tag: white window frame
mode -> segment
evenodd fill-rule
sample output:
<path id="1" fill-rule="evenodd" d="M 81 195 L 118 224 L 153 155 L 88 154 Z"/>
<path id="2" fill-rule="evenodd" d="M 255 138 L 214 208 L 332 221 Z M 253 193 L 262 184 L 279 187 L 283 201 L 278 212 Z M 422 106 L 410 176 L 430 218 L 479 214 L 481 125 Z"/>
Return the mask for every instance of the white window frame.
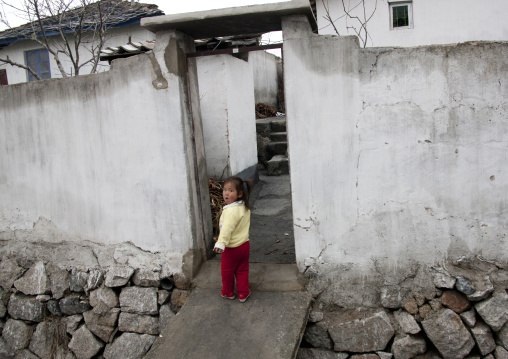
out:
<path id="1" fill-rule="evenodd" d="M 396 30 L 413 29 L 414 25 L 413 18 L 413 3 L 414 2 L 405 0 L 406 1 L 390 1 L 389 3 L 390 27 L 391 30 Z M 404 26 L 394 27 L 393 24 L 393 8 L 399 6 L 407 6 L 408 8 L 408 16 L 409 24 L 408 26 Z"/>

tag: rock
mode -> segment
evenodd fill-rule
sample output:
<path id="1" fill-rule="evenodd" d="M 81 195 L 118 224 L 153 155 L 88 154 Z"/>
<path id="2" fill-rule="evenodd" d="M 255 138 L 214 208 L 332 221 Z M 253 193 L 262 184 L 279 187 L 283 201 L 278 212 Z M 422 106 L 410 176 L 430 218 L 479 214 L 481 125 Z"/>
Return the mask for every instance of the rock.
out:
<path id="1" fill-rule="evenodd" d="M 18 266 L 15 260 L 11 259 L 3 259 L 0 263 L 0 287 L 7 290 L 11 288 L 16 280 L 22 276 L 25 271 L 22 267 Z"/>
<path id="2" fill-rule="evenodd" d="M 430 274 L 435 287 L 440 288 L 445 288 L 450 289 L 454 288 L 456 281 L 456 279 L 448 273 L 445 269 L 436 267 L 432 267 L 429 271 Z"/>
<path id="3" fill-rule="evenodd" d="M 130 279 L 134 272 L 133 268 L 126 266 L 115 266 L 110 268 L 108 272 L 106 273 L 105 284 L 108 287 L 120 287 L 125 285 Z"/>
<path id="4" fill-rule="evenodd" d="M 490 294 L 494 291 L 494 287 L 490 280 L 488 275 L 485 275 L 481 281 L 479 280 L 478 279 L 475 283 L 475 290 L 473 294 L 467 295 L 467 298 L 472 301 L 479 301 L 484 299 L 490 296 Z"/>
<path id="5" fill-rule="evenodd" d="M 401 337 L 396 337 L 393 342 L 391 350 L 394 357 L 394 359 L 408 359 L 413 358 L 417 355 L 425 353 L 427 349 L 425 339 L 420 336 L 414 336 L 409 335 Z"/>
<path id="6" fill-rule="evenodd" d="M 169 305 L 163 305 L 160 307 L 159 314 L 159 333 L 162 333 L 163 330 L 167 325 L 174 317 L 175 315 L 171 309 Z"/>
<path id="7" fill-rule="evenodd" d="M 159 273 L 150 270 L 144 269 L 139 269 L 137 270 L 136 270 L 132 278 L 133 283 L 137 286 L 146 287 L 159 287 L 160 283 Z"/>
<path id="8" fill-rule="evenodd" d="M 419 310 L 418 305 L 415 299 L 410 299 L 406 301 L 403 306 L 405 310 L 411 314 L 415 315 L 418 314 Z"/>
<path id="9" fill-rule="evenodd" d="M 438 310 L 442 309 L 442 304 L 440 300 L 438 299 L 434 299 L 429 302 L 429 303 L 433 311 L 440 311 Z"/>
<path id="10" fill-rule="evenodd" d="M 45 308 L 46 307 L 45 303 L 38 301 L 33 297 L 26 296 L 21 294 L 13 294 L 10 298 L 8 306 L 8 312 L 11 317 L 15 319 L 19 319 L 24 320 L 35 322 L 42 322 L 44 318 Z"/>
<path id="11" fill-rule="evenodd" d="M 500 346 L 496 347 L 494 354 L 495 359 L 508 359 L 508 351 Z"/>
<path id="12" fill-rule="evenodd" d="M 50 283 L 47 275 L 43 261 L 39 261 L 34 264 L 21 278 L 16 280 L 14 283 L 15 288 L 27 295 L 36 295 L 50 293 Z"/>
<path id="13" fill-rule="evenodd" d="M 191 285 L 191 283 L 190 279 L 186 277 L 183 273 L 175 273 L 173 276 L 173 281 L 176 288 L 186 290 L 186 289 L 190 289 Z"/>
<path id="14" fill-rule="evenodd" d="M 62 345 L 56 349 L 56 351 L 54 359 L 77 359 L 77 358 L 73 352 L 69 349 L 67 345 Z M 100 355 L 98 358 L 102 358 Z"/>
<path id="15" fill-rule="evenodd" d="M 379 359 L 379 356 L 375 354 L 356 354 L 349 357 L 352 359 Z"/>
<path id="16" fill-rule="evenodd" d="M 86 325 L 82 325 L 79 329 L 75 331 L 70 342 L 68 346 L 74 353 L 78 359 L 87 359 L 91 358 L 99 352 L 105 345 L 97 339 L 88 329 Z"/>
<path id="17" fill-rule="evenodd" d="M 496 348 L 496 344 L 493 337 L 491 330 L 486 324 L 480 321 L 475 326 L 471 328 L 471 332 L 482 355 L 484 356 L 492 352 Z"/>
<path id="18" fill-rule="evenodd" d="M 428 350 L 425 354 L 415 356 L 415 359 L 442 359 L 442 357 L 439 353 L 432 350 Z"/>
<path id="19" fill-rule="evenodd" d="M 309 315 L 309 322 L 315 323 L 323 320 L 324 319 L 324 315 L 323 312 L 317 311 L 311 311 L 311 312 Z"/>
<path id="20" fill-rule="evenodd" d="M 480 315 L 487 325 L 488 325 L 495 331 L 499 331 L 508 320 L 508 295 L 505 293 L 495 293 L 492 297 L 481 302 L 475 304 L 476 312 Z"/>
<path id="21" fill-rule="evenodd" d="M 29 348 L 32 353 L 36 354 L 39 358 L 44 359 L 52 359 L 52 354 L 53 348 L 57 347 L 61 338 L 58 336 L 59 330 L 59 326 L 62 323 L 52 322 L 40 322 L 37 326 L 30 343 Z"/>
<path id="22" fill-rule="evenodd" d="M 0 318 L 4 318 L 7 312 L 7 308 L 5 306 L 2 300 L 0 300 Z"/>
<path id="23" fill-rule="evenodd" d="M 424 299 L 431 300 L 436 297 L 436 289 L 434 284 L 433 279 L 427 266 L 422 265 L 418 269 L 415 278 L 414 278 L 411 290 L 415 298 L 422 296 Z M 419 303 L 420 307 L 424 302 L 424 300 Z"/>
<path id="24" fill-rule="evenodd" d="M 79 325 L 83 319 L 83 315 L 81 314 L 74 314 L 76 315 L 68 316 L 62 319 L 62 322 L 65 327 L 67 333 L 71 334 L 71 335 L 78 329 Z"/>
<path id="25" fill-rule="evenodd" d="M 103 287 L 97 289 L 90 292 L 89 298 L 89 302 L 92 307 L 97 310 L 101 311 L 103 310 L 107 312 L 110 309 L 118 306 L 119 302 L 118 295 L 111 289 L 107 287 Z"/>
<path id="26" fill-rule="evenodd" d="M 39 359 L 38 357 L 27 349 L 24 349 L 16 354 L 15 359 Z"/>
<path id="27" fill-rule="evenodd" d="M 11 349 L 16 351 L 27 348 L 30 342 L 33 332 L 34 328 L 28 325 L 23 322 L 18 320 L 8 319 L 6 323 L 2 332 L 2 336 Z"/>
<path id="28" fill-rule="evenodd" d="M 71 295 L 64 298 L 60 299 L 59 303 L 60 309 L 64 315 L 71 315 L 83 313 L 91 309 L 88 300 L 82 299 L 80 295 Z"/>
<path id="29" fill-rule="evenodd" d="M 159 319 L 148 315 L 142 315 L 130 313 L 121 313 L 119 317 L 118 328 L 122 332 L 133 332 L 141 334 L 150 334 L 155 335 L 159 334 Z"/>
<path id="30" fill-rule="evenodd" d="M 93 310 L 83 313 L 84 320 L 88 329 L 89 330 L 103 341 L 107 343 L 110 340 L 111 336 L 115 329 L 117 320 L 119 316 L 120 312 L 120 308 L 111 308 L 109 312 L 103 313 L 97 313 Z"/>
<path id="31" fill-rule="evenodd" d="M 385 287 L 381 288 L 381 295 L 380 297 L 382 306 L 389 309 L 397 309 L 401 308 L 403 299 L 404 299 L 400 287 L 396 286 L 392 287 Z"/>
<path id="32" fill-rule="evenodd" d="M 156 338 L 155 336 L 146 334 L 124 333 L 111 344 L 106 345 L 103 355 L 105 359 L 141 359 L 149 350 Z"/>
<path id="33" fill-rule="evenodd" d="M 297 354 L 296 359 L 346 359 L 349 355 L 345 353 L 337 353 L 329 350 L 314 348 L 300 348 Z"/>
<path id="34" fill-rule="evenodd" d="M 328 331 L 334 343 L 334 351 L 348 351 L 360 353 L 384 350 L 387 344 L 394 335 L 394 330 L 390 322 L 388 315 L 383 311 L 372 312 L 370 311 L 349 311 L 335 318 L 328 327 Z"/>
<path id="35" fill-rule="evenodd" d="M 459 314 L 471 308 L 471 304 L 469 300 L 462 294 L 456 291 L 451 291 L 447 290 L 449 291 L 444 291 L 441 297 L 441 302 L 444 306 L 449 308 L 455 312 L 455 313 Z"/>
<path id="36" fill-rule="evenodd" d="M 63 316 L 63 314 L 60 309 L 59 304 L 60 303 L 56 300 L 49 300 L 47 303 L 47 308 L 52 315 L 57 316 Z"/>
<path id="37" fill-rule="evenodd" d="M 421 330 L 420 326 L 418 324 L 412 315 L 407 312 L 403 310 L 399 310 L 399 311 L 394 312 L 394 316 L 397 322 L 401 328 L 402 332 L 408 334 L 416 334 L 420 332 Z"/>
<path id="38" fill-rule="evenodd" d="M 51 298 L 51 296 L 49 295 L 41 294 L 36 296 L 36 299 L 41 302 L 48 302 Z"/>
<path id="39" fill-rule="evenodd" d="M 69 281 L 70 290 L 74 292 L 84 292 L 85 288 L 87 284 L 88 277 L 88 273 L 86 272 L 80 271 L 76 269 L 72 269 L 70 277 L 70 283 Z"/>
<path id="40" fill-rule="evenodd" d="M 184 305 L 190 294 L 189 290 L 174 289 L 171 295 L 171 304 L 175 306 L 180 307 Z"/>
<path id="41" fill-rule="evenodd" d="M 157 291 L 158 295 L 158 303 L 159 305 L 163 305 L 167 303 L 170 299 L 170 292 L 166 290 L 162 289 L 161 289 Z"/>
<path id="42" fill-rule="evenodd" d="M 474 293 L 476 289 L 475 288 L 472 282 L 468 279 L 464 277 L 460 276 L 456 276 L 456 279 L 455 288 L 466 295 L 470 295 Z"/>
<path id="43" fill-rule="evenodd" d="M 97 270 L 90 270 L 85 288 L 85 293 L 87 293 L 99 287 L 104 281 L 104 274 L 101 270 L 95 269 Z"/>
<path id="44" fill-rule="evenodd" d="M 333 349 L 333 342 L 329 334 L 326 326 L 321 322 L 313 325 L 308 325 L 305 330 L 303 338 L 306 342 L 317 348 Z"/>
<path id="45" fill-rule="evenodd" d="M 123 287 L 119 299 L 120 306 L 122 311 L 131 313 L 142 314 L 154 315 L 158 314 L 157 295 L 156 288 L 127 287 Z"/>
<path id="46" fill-rule="evenodd" d="M 428 304 L 424 304 L 426 305 L 422 305 L 419 309 L 419 315 L 421 319 L 424 319 L 432 310 L 431 306 Z"/>
<path id="47" fill-rule="evenodd" d="M 69 283 L 70 281 L 70 273 L 66 270 L 58 267 L 54 265 L 47 265 L 47 271 L 50 281 L 51 292 L 54 299 L 60 299 L 64 297 L 64 295 L 68 293 L 70 289 Z"/>
<path id="48" fill-rule="evenodd" d="M 6 343 L 4 339 L 0 337 L 0 358 L 5 359 L 14 359 L 15 353 L 13 349 Z"/>
<path id="49" fill-rule="evenodd" d="M 465 323 L 470 327 L 474 327 L 476 323 L 476 317 L 474 308 L 472 308 L 472 309 L 466 312 L 461 313 L 460 315 L 464 323 Z"/>
<path id="50" fill-rule="evenodd" d="M 464 358 L 471 350 L 474 346 L 474 340 L 469 332 L 462 322 L 459 316 L 450 309 L 442 309 L 441 311 L 429 314 L 426 319 L 422 321 L 422 325 L 427 336 L 435 346 L 445 359 Z"/>
<path id="51" fill-rule="evenodd" d="M 379 351 L 375 353 L 379 356 L 380 359 L 392 359 L 393 355 L 393 354 L 385 352 Z"/>

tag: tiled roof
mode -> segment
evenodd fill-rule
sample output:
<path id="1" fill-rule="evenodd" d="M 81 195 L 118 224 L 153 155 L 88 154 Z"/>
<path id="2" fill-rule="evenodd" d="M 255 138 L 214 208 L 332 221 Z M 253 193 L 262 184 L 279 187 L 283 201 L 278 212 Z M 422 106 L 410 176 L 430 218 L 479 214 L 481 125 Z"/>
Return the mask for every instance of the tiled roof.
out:
<path id="1" fill-rule="evenodd" d="M 106 25 L 108 27 L 119 27 L 135 23 L 139 23 L 141 18 L 164 15 L 163 11 L 158 9 L 158 5 L 140 3 L 133 1 L 111 0 L 101 0 L 92 4 L 86 9 L 87 13 L 82 29 L 92 29 L 97 25 L 96 17 L 98 13 L 98 6 L 100 5 L 102 13 L 108 14 Z M 41 34 L 41 28 L 37 22 L 33 22 L 15 28 L 0 32 L 0 47 L 16 41 L 29 39 L 35 30 L 36 34 Z M 66 12 L 64 16 L 64 33 L 73 33 L 78 26 L 79 16 L 83 11 L 83 8 L 78 8 Z M 59 22 L 57 17 L 49 17 L 42 20 L 46 35 L 49 36 L 58 34 L 59 28 Z"/>

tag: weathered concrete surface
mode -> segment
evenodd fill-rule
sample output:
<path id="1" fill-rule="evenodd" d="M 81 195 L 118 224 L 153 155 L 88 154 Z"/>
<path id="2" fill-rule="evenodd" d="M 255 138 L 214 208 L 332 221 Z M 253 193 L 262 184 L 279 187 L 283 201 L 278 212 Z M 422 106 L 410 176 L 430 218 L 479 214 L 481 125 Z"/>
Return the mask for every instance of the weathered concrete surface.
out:
<path id="1" fill-rule="evenodd" d="M 196 288 L 185 305 L 166 327 L 145 358 L 150 359 L 180 358 L 197 359 L 207 358 L 214 359 L 232 358 L 259 359 L 291 359 L 295 357 L 307 318 L 311 298 L 308 293 L 299 291 L 283 292 L 269 292 L 253 291 L 250 298 L 244 303 L 240 303 L 236 300 L 228 300 L 221 297 L 216 289 Z"/>
<path id="2" fill-rule="evenodd" d="M 304 0 L 293 0 L 284 2 L 218 9 L 190 13 L 167 15 L 141 19 L 141 26 L 145 27 L 154 32 L 169 29 L 176 29 L 192 36 L 197 39 L 221 36 L 246 34 L 253 33 L 262 33 L 281 30 L 281 18 L 284 16 L 301 14 L 307 17 L 315 30 L 317 25 L 315 18 L 308 1 Z"/>
<path id="3" fill-rule="evenodd" d="M 294 264 L 250 263 L 250 267 L 249 280 L 252 291 L 300 291 L 304 290 L 308 280 L 298 272 L 298 267 Z M 220 270 L 220 261 L 211 260 L 204 263 L 199 274 L 193 281 L 193 285 L 200 288 L 220 290 L 222 286 Z"/>

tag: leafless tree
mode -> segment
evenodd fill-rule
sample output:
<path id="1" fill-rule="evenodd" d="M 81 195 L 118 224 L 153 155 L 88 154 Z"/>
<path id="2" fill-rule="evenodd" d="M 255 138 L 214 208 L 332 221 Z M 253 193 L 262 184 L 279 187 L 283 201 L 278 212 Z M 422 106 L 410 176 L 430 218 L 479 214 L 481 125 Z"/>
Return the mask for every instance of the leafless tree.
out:
<path id="1" fill-rule="evenodd" d="M 0 16 L 0 20 L 13 34 L 21 39 L 29 39 L 35 41 L 45 48 L 55 61 L 62 76 L 79 75 L 82 68 L 91 64 L 91 73 L 96 73 L 100 57 L 100 52 L 103 48 L 107 37 L 108 24 L 115 13 L 115 9 L 120 6 L 122 2 L 117 0 L 24 0 L 20 3 L 13 0 L 0 0 L 0 6 L 4 9 L 9 9 L 28 24 L 14 28 L 9 26 L 5 12 Z M 0 58 L 0 62 L 5 63 L 28 70 L 35 78 L 40 79 L 36 72 L 23 64 L 17 63 L 7 57 Z M 62 63 L 63 59 L 71 62 L 72 68 L 68 73 Z M 83 51 L 89 52 L 86 57 Z"/>
<path id="2" fill-rule="evenodd" d="M 347 7 L 346 6 L 345 0 L 340 0 L 344 13 L 342 16 L 334 20 L 330 14 L 329 0 L 321 0 L 325 11 L 324 19 L 326 19 L 333 27 L 337 35 L 340 35 L 335 23 L 336 21 L 345 16 L 346 18 L 346 30 L 352 29 L 358 37 L 363 48 L 367 47 L 368 39 L 372 39 L 367 29 L 368 23 L 372 18 L 377 9 L 377 0 L 374 0 L 374 9 L 368 13 L 366 7 L 366 0 L 360 0 L 355 6 L 351 7 L 349 1 Z M 353 11 L 360 6 L 362 10 L 360 16 L 353 15 Z M 349 19 L 353 23 L 347 23 Z"/>

